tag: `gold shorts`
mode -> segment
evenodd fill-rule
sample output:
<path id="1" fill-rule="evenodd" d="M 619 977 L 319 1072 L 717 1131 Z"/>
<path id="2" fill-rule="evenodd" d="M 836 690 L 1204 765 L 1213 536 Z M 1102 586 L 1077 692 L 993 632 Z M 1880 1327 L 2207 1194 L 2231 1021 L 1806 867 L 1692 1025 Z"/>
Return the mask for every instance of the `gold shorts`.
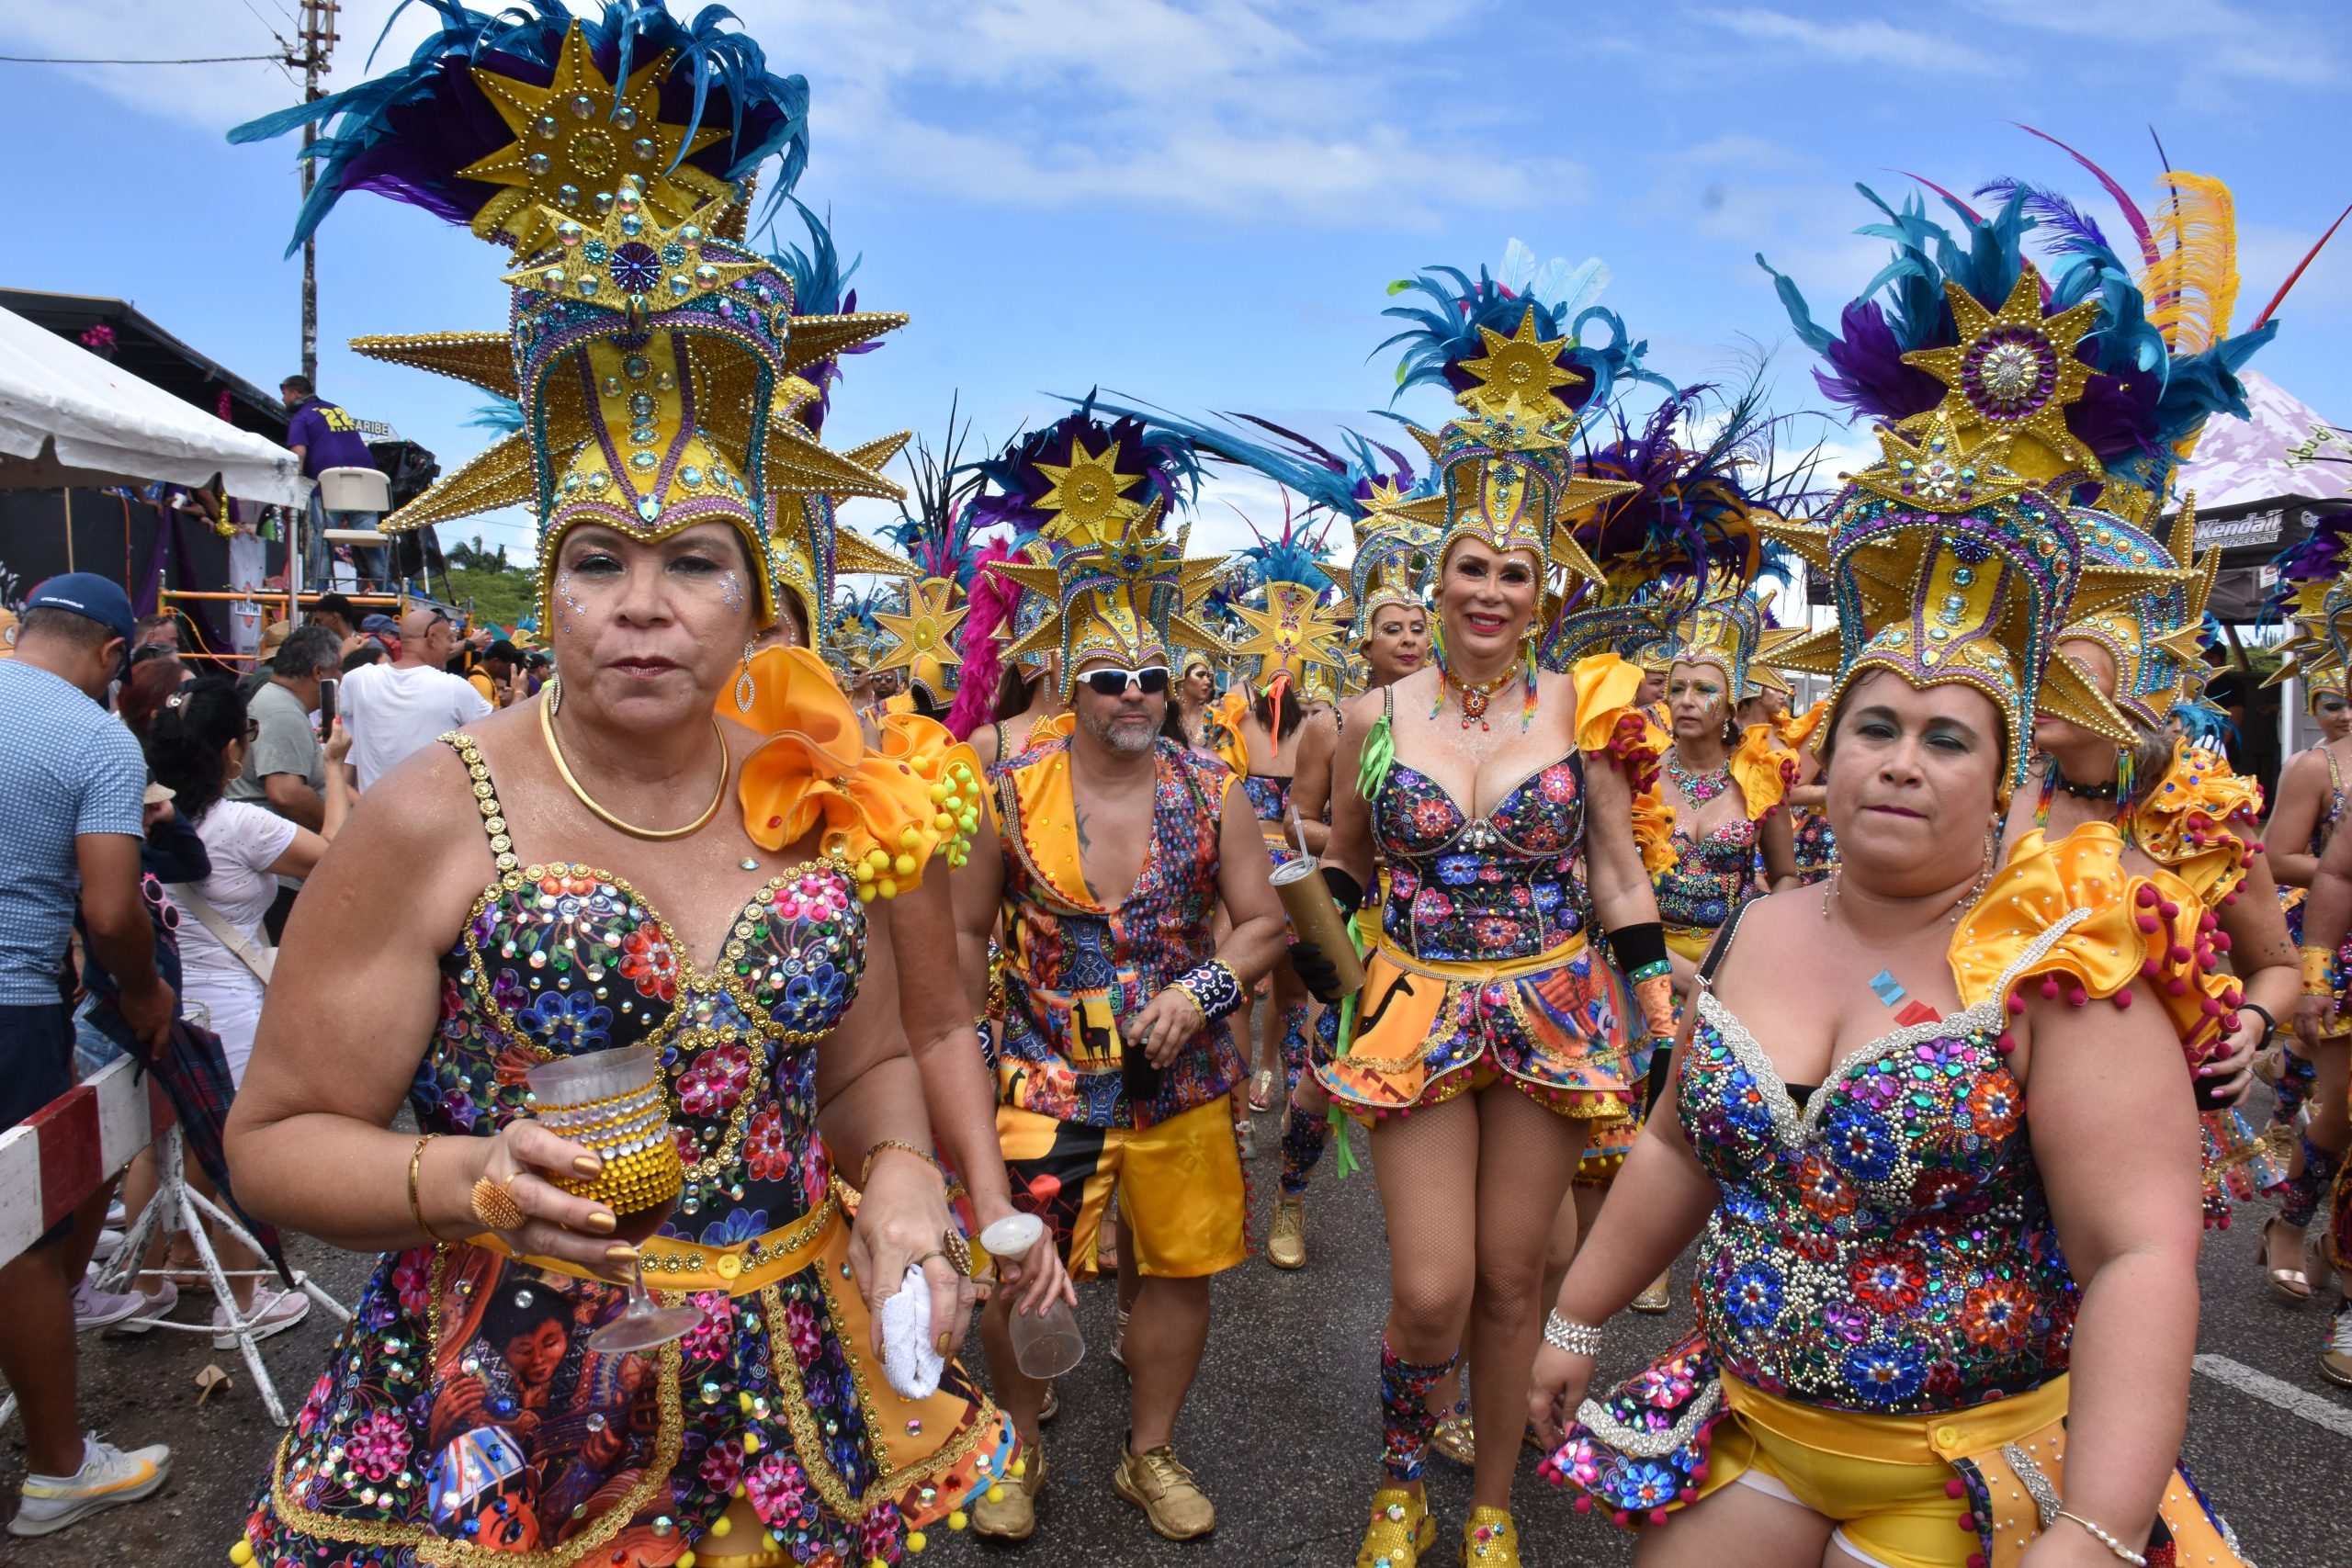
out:
<path id="1" fill-rule="evenodd" d="M 1120 1194 L 1123 1260 L 1147 1277 L 1192 1278 L 1210 1275 L 1243 1262 L 1249 1254 L 1246 1232 L 1248 1202 L 1230 1100 L 1222 1097 L 1148 1128 L 1096 1127 L 1000 1105 L 996 1118 L 1015 1206 L 1046 1220 L 1073 1279 L 1092 1279 L 1101 1228 L 1114 1183 Z"/>

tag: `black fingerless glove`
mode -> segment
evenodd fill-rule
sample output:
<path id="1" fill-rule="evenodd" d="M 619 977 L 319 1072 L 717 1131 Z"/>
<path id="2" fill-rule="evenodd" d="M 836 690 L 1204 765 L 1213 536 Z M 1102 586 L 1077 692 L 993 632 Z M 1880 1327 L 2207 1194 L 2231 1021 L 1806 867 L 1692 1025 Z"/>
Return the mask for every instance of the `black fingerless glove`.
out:
<path id="1" fill-rule="evenodd" d="M 1351 916 L 1363 907 L 1364 897 L 1364 886 L 1345 871 L 1334 865 L 1325 863 L 1320 868 L 1321 875 L 1343 916 Z"/>

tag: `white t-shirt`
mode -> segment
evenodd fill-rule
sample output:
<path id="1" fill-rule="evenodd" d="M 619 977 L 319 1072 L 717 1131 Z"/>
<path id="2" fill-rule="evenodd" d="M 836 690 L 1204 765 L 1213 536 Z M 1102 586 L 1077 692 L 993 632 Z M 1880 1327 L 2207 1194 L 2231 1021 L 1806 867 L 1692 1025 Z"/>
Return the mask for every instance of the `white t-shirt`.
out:
<path id="1" fill-rule="evenodd" d="M 429 668 L 401 668 L 380 662 L 354 669 L 343 677 L 339 692 L 341 714 L 353 740 L 350 756 L 362 792 L 370 787 L 377 778 L 442 734 L 477 721 L 493 710 L 464 678 Z"/>
<path id="2" fill-rule="evenodd" d="M 215 804 L 195 826 L 210 859 L 211 874 L 194 888 L 257 950 L 269 946 L 262 920 L 277 897 L 277 882 L 268 872 L 294 841 L 296 824 L 252 803 L 224 799 Z M 177 927 L 186 1000 L 207 1008 L 213 1029 L 221 1035 L 240 1080 L 244 1057 L 249 1052 L 264 987 L 251 969 L 189 910 Z"/>

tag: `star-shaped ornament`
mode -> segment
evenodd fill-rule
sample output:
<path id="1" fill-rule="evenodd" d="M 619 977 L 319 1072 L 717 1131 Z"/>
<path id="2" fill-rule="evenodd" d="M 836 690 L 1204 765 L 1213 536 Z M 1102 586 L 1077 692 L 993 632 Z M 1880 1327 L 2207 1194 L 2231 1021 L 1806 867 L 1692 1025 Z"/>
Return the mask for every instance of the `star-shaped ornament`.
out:
<path id="1" fill-rule="evenodd" d="M 1949 400 L 1928 418 L 1916 444 L 1892 426 L 1881 426 L 1877 432 L 1883 452 L 1881 462 L 1853 478 L 1854 484 L 1915 510 L 1940 513 L 1964 513 L 2004 500 L 2027 489 L 2026 480 L 2005 466 L 2011 438 L 2006 431 L 1997 433 L 1968 448 L 1956 430 Z"/>
<path id="2" fill-rule="evenodd" d="M 910 585 L 907 613 L 899 615 L 876 611 L 874 619 L 896 640 L 888 657 L 876 666 L 877 671 L 912 669 L 918 660 L 926 658 L 944 666 L 957 663 L 961 656 L 953 644 L 953 635 L 968 612 L 968 605 L 949 607 L 956 587 L 951 580 L 933 578 Z"/>
<path id="3" fill-rule="evenodd" d="M 1573 411 L 1555 395 L 1558 389 L 1583 383 L 1583 378 L 1561 367 L 1555 358 L 1563 340 L 1544 341 L 1537 334 L 1534 305 L 1530 304 L 1514 333 L 1508 338 L 1483 325 L 1478 328 L 1485 349 L 1482 356 L 1463 362 L 1460 368 L 1482 384 L 1463 393 L 1460 400 L 1489 417 L 1548 425 L 1562 418 L 1574 419 Z"/>
<path id="4" fill-rule="evenodd" d="M 1100 542 L 1114 531 L 1110 525 L 1133 517 L 1138 508 L 1124 493 L 1144 480 L 1142 476 L 1118 473 L 1119 444 L 1113 440 L 1102 453 L 1089 453 L 1082 441 L 1073 441 L 1071 460 L 1063 466 L 1039 462 L 1035 467 L 1051 481 L 1047 494 L 1037 502 L 1037 509 L 1056 514 L 1043 531 L 1049 539 L 1084 544 Z"/>
<path id="5" fill-rule="evenodd" d="M 667 52 L 633 73 L 618 90 L 594 64 L 582 24 L 575 20 L 567 33 L 550 84 L 542 87 L 485 69 L 474 69 L 471 78 L 514 136 L 513 143 L 458 172 L 462 177 L 509 187 L 484 206 L 470 226 L 485 239 L 503 231 L 513 237 L 517 256 L 533 254 L 550 241 L 555 221 L 567 215 L 594 220 L 615 202 L 623 177 L 634 176 L 644 186 L 648 202 L 676 220 L 732 189 L 727 183 L 679 160 L 725 138 L 719 128 L 701 128 L 688 145 L 684 128 L 661 119 L 659 84 L 674 62 Z"/>
<path id="6" fill-rule="evenodd" d="M 633 178 L 621 182 L 610 209 L 600 220 L 583 220 L 550 209 L 541 210 L 558 249 L 551 258 L 503 276 L 508 285 L 574 299 L 635 316 L 679 306 L 703 296 L 732 291 L 739 281 L 774 269 L 764 259 L 744 259 L 695 221 L 665 228 L 652 211 L 641 186 Z M 789 310 L 789 288 L 779 275 L 762 299 L 746 299 L 745 305 Z"/>
<path id="7" fill-rule="evenodd" d="M 1986 310 L 1965 288 L 1947 279 L 1945 289 L 1960 339 L 1955 346 L 1906 353 L 1904 361 L 1928 370 L 1950 389 L 1939 410 L 1964 437 L 1977 431 L 2012 435 L 2011 466 L 2032 482 L 2041 483 L 2070 471 L 2099 475 L 2099 464 L 2065 426 L 2065 409 L 2081 396 L 2092 369 L 2077 356 L 2076 346 L 2096 323 L 2102 304 L 2096 297 L 2053 316 L 2042 315 L 2039 273 L 2029 264 L 1997 312 Z"/>

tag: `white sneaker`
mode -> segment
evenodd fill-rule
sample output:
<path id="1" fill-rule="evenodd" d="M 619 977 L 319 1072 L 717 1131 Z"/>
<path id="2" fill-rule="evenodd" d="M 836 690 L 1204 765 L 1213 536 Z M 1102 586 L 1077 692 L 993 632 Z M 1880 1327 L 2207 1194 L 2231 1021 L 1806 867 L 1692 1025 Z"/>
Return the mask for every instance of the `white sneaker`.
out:
<path id="1" fill-rule="evenodd" d="M 258 1287 L 253 1308 L 243 1314 L 248 1319 L 246 1330 L 256 1342 L 289 1329 L 305 1320 L 311 1305 L 308 1296 L 300 1291 L 278 1291 Z M 216 1307 L 212 1319 L 214 1349 L 230 1350 L 239 1348 L 236 1334 L 231 1329 L 228 1303 Z"/>
<path id="2" fill-rule="evenodd" d="M 85 1438 L 84 1464 L 75 1474 L 62 1478 L 28 1473 L 22 1484 L 20 1509 L 8 1524 L 9 1533 L 21 1537 L 43 1535 L 65 1529 L 105 1508 L 147 1497 L 163 1487 L 169 1475 L 170 1449 L 160 1444 L 125 1452 L 97 1438 L 94 1433 Z"/>
<path id="3" fill-rule="evenodd" d="M 104 1223 L 107 1226 L 119 1229 L 127 1225 L 128 1216 L 126 1207 L 119 1199 L 109 1203 Z"/>
<path id="4" fill-rule="evenodd" d="M 164 1318 L 174 1310 L 179 1300 L 179 1290 L 168 1278 L 157 1276 L 152 1283 L 136 1292 L 141 1303 L 140 1310 L 131 1317 L 116 1325 L 110 1332 L 119 1336 L 144 1335 L 152 1331 L 154 1324 L 146 1320 Z"/>
<path id="5" fill-rule="evenodd" d="M 116 1292 L 98 1289 L 86 1275 L 74 1288 L 73 1301 L 77 1332 L 89 1332 L 107 1327 L 141 1313 L 145 1306 L 145 1298 L 135 1292 Z"/>
<path id="6" fill-rule="evenodd" d="M 93 1247 L 92 1262 L 102 1263 L 108 1261 L 118 1254 L 125 1239 L 122 1230 L 103 1227 Z"/>
<path id="7" fill-rule="evenodd" d="M 1256 1126 L 1253 1119 L 1246 1117 L 1237 1123 L 1237 1134 L 1239 1156 L 1245 1163 L 1256 1159 Z"/>

